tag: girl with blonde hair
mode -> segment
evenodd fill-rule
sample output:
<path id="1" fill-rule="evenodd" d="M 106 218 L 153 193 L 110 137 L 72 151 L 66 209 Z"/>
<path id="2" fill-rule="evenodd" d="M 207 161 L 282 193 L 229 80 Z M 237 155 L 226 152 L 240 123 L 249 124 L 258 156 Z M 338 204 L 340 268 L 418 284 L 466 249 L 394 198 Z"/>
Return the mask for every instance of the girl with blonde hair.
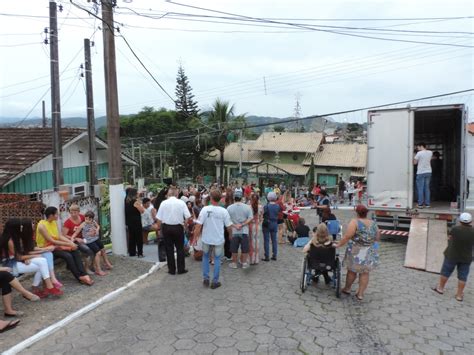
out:
<path id="1" fill-rule="evenodd" d="M 307 254 L 312 253 L 312 250 L 322 248 L 326 249 L 333 248 L 332 240 L 331 239 L 327 227 L 325 223 L 321 223 L 313 229 L 313 234 L 312 238 L 308 244 L 303 248 L 303 252 Z M 323 276 L 326 284 L 327 285 L 332 281 L 327 271 L 320 271 Z M 319 277 L 317 276 L 313 278 L 313 281 L 317 283 L 319 281 Z"/>

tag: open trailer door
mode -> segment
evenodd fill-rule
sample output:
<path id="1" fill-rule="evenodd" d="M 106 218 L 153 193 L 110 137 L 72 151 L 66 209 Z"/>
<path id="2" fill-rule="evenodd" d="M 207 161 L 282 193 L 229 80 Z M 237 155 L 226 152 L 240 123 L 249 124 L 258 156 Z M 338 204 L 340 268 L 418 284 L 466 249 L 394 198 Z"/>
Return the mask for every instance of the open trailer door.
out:
<path id="1" fill-rule="evenodd" d="M 414 180 L 413 176 L 414 138 L 414 112 L 408 108 L 404 109 L 368 111 L 368 175 L 367 179 L 368 207 L 372 209 L 376 208 L 385 209 L 405 209 L 413 207 L 413 192 Z"/>

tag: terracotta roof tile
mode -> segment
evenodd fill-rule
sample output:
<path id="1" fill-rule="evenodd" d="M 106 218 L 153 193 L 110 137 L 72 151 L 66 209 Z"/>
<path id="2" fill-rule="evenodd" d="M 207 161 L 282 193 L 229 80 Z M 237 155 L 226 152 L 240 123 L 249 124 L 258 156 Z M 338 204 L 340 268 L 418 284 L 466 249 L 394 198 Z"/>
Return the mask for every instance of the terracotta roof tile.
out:
<path id="1" fill-rule="evenodd" d="M 7 182 L 35 163 L 52 153 L 52 132 L 51 128 L 0 128 L 0 187 L 4 186 Z M 76 137 L 85 131 L 84 129 L 72 128 L 62 128 L 62 143 L 63 145 Z"/>

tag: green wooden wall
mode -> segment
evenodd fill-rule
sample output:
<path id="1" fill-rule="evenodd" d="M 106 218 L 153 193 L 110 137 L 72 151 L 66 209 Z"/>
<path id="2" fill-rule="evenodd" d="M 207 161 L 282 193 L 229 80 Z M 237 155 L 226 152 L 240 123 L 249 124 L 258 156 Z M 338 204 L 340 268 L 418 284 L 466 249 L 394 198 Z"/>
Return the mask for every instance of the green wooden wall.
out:
<path id="1" fill-rule="evenodd" d="M 43 190 L 48 190 L 53 189 L 53 176 L 52 171 L 46 171 L 34 173 L 26 174 L 0 189 L 0 192 L 9 193 L 22 193 L 26 194 L 30 193 L 39 192 Z M 64 184 L 77 184 L 83 182 L 87 182 L 89 179 L 89 170 L 88 166 L 83 166 L 81 167 L 67 168 L 63 169 L 64 180 Z M 103 179 L 108 177 L 108 163 L 103 163 L 98 165 L 97 170 L 98 179 Z"/>

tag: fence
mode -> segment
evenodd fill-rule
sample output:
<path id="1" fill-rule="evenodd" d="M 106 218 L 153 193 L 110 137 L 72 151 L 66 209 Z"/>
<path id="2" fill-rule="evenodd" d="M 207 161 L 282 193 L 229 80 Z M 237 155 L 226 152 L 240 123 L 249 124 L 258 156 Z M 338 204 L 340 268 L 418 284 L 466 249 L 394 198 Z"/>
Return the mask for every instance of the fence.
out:
<path id="1" fill-rule="evenodd" d="M 42 217 L 42 211 L 44 207 L 43 203 L 39 201 L 30 201 L 28 195 L 17 194 L 13 193 L 6 194 L 0 194 L 0 233 L 3 229 L 3 227 L 7 220 L 11 218 L 30 218 L 36 224 Z"/>

